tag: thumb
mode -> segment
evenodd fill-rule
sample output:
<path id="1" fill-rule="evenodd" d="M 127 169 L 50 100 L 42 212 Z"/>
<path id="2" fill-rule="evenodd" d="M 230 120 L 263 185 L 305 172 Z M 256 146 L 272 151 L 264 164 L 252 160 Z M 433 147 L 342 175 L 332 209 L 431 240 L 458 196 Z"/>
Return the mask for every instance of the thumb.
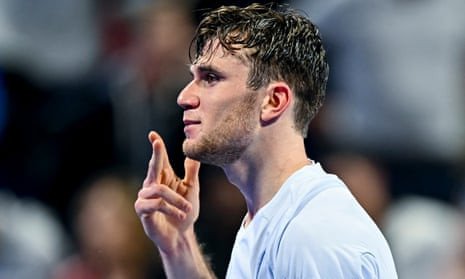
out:
<path id="1" fill-rule="evenodd" d="M 185 171 L 185 175 L 184 182 L 189 186 L 195 186 L 199 184 L 199 176 L 200 162 L 189 158 L 186 158 L 184 164 Z"/>

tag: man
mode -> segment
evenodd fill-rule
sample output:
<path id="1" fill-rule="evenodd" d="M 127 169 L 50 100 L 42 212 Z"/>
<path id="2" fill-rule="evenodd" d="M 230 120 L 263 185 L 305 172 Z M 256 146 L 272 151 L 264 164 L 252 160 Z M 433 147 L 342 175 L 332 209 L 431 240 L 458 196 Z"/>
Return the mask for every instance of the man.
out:
<path id="1" fill-rule="evenodd" d="M 183 150 L 186 155 L 184 179 L 178 178 L 172 170 L 162 139 L 154 131 L 148 135 L 154 149 L 147 176 L 135 204 L 135 208 L 147 234 L 158 248 L 164 264 L 165 271 L 169 278 L 215 278 L 203 256 L 194 232 L 194 225 L 199 213 L 199 186 L 198 173 L 201 162 L 221 166 L 231 183 L 238 187 L 245 199 L 248 210 L 235 241 L 226 278 L 397 278 L 390 250 L 382 234 L 340 180 L 336 176 L 325 173 L 319 164 L 308 159 L 304 147 L 308 124 L 319 108 L 324 97 L 328 71 L 324 50 L 316 27 L 307 19 L 290 10 L 277 11 L 265 6 L 254 4 L 245 8 L 222 7 L 207 14 L 200 24 L 193 42 L 194 56 L 191 72 L 193 79 L 178 96 L 178 104 L 184 109 L 185 139 Z"/>

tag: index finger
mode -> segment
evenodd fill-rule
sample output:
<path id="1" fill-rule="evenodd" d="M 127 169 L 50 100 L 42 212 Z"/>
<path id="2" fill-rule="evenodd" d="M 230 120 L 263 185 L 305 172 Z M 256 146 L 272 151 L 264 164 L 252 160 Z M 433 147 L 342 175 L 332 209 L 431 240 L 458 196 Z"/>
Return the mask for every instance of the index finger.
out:
<path id="1" fill-rule="evenodd" d="M 152 142 L 152 148 L 153 150 L 151 160 L 150 158 L 148 169 L 146 181 L 148 183 L 144 183 L 144 186 L 148 186 L 151 183 L 160 183 L 161 181 L 163 163 L 162 152 L 162 146 L 160 140 L 157 139 Z"/>

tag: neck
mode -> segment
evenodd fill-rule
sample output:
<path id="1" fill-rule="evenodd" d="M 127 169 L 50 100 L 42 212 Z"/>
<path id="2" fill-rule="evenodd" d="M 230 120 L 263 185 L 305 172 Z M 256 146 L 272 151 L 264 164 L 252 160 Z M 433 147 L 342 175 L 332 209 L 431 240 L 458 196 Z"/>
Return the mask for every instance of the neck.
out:
<path id="1" fill-rule="evenodd" d="M 273 198 L 287 178 L 300 168 L 311 163 L 308 159 L 305 150 L 302 137 L 288 137 L 287 140 L 281 139 L 278 145 L 274 144 L 278 141 L 270 141 L 274 145 L 271 149 L 265 140 L 259 141 L 258 147 L 253 145 L 243 155 L 239 160 L 223 168 L 230 182 L 238 187 L 246 201 L 248 212 L 246 223 L 252 219 L 258 211 L 262 207 Z"/>

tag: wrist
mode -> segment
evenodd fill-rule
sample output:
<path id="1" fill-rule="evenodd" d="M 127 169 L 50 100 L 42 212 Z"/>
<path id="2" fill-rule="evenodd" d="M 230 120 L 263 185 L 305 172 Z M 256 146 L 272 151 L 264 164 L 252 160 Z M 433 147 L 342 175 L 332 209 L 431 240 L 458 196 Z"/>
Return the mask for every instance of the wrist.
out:
<path id="1" fill-rule="evenodd" d="M 162 247 L 159 246 L 157 247 L 162 258 L 163 259 L 171 260 L 175 260 L 176 258 L 180 257 L 184 254 L 189 253 L 193 244 L 195 244 L 196 240 L 195 232 L 194 232 L 193 228 L 189 228 L 185 231 L 180 233 L 175 237 L 173 237 L 171 245 L 166 246 Z"/>
<path id="2" fill-rule="evenodd" d="M 160 255 L 162 259 L 165 271 L 168 278 L 215 278 L 213 273 L 207 260 L 205 259 L 195 234 L 193 227 L 187 230 L 178 236 L 172 246 L 172 249 L 166 250 L 159 249 Z"/>

